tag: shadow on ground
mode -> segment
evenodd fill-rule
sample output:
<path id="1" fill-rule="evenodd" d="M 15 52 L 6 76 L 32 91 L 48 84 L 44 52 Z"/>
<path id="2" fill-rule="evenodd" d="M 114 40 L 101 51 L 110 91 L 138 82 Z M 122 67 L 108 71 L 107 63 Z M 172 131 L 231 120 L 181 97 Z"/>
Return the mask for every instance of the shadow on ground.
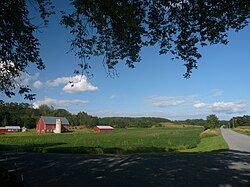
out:
<path id="1" fill-rule="evenodd" d="M 49 153 L 61 153 L 82 154 L 122 154 L 143 153 L 157 153 L 172 152 L 177 151 L 173 148 L 171 148 L 167 149 L 163 147 L 138 147 L 127 149 L 125 149 L 117 147 L 112 147 L 90 146 L 76 146 L 74 147 L 66 146 L 66 143 L 45 143 L 41 144 L 14 144 L 10 145 L 0 144 L 0 151 L 7 151 L 24 152 L 28 152 Z"/>
<path id="2" fill-rule="evenodd" d="M 23 185 L 26 186 L 120 186 L 210 186 L 250 186 L 250 153 L 246 152 L 230 151 L 225 151 L 221 152 L 176 154 L 170 154 L 164 155 L 160 154 L 139 154 L 112 156 L 113 155 L 90 155 L 58 154 L 20 153 L 6 152 L 0 152 L 0 167 L 2 167 L 15 170 L 16 174 L 23 177 Z"/>
<path id="3" fill-rule="evenodd" d="M 25 152 L 34 152 L 43 153 L 48 151 L 46 150 L 51 148 L 50 147 L 63 145 L 66 143 L 45 143 L 37 144 L 33 144 L 27 143 L 29 144 L 11 144 L 13 145 L 5 144 L 0 144 L 0 151 L 8 151 Z"/>
<path id="4" fill-rule="evenodd" d="M 163 147 L 152 147 L 154 146 L 148 147 L 137 147 L 129 149 L 124 149 L 117 147 L 111 147 L 105 148 L 100 146 L 94 147 L 81 146 L 73 147 L 68 147 L 60 146 L 58 147 L 51 147 L 53 148 L 48 147 L 47 150 L 48 153 L 63 153 L 90 154 L 114 154 L 118 155 L 123 154 L 142 153 L 162 153 L 168 151 Z"/>

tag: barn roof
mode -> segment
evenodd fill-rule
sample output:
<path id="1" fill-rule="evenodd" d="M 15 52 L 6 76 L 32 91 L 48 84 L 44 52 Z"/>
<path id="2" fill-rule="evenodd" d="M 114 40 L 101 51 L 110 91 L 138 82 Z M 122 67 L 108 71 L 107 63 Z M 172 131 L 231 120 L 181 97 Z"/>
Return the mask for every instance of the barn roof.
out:
<path id="1" fill-rule="evenodd" d="M 114 129 L 113 127 L 109 126 L 96 126 L 97 128 L 102 129 L 111 129 L 109 130 Z"/>
<path id="2" fill-rule="evenodd" d="M 21 129 L 20 126 L 5 126 L 6 129 L 15 129 L 20 130 Z"/>
<path id="3" fill-rule="evenodd" d="M 64 117 L 57 117 L 45 116 L 41 116 L 41 117 L 43 120 L 45 124 L 56 124 L 56 119 L 60 119 L 61 120 L 61 124 L 64 125 L 69 125 L 69 124 L 68 120 Z"/>

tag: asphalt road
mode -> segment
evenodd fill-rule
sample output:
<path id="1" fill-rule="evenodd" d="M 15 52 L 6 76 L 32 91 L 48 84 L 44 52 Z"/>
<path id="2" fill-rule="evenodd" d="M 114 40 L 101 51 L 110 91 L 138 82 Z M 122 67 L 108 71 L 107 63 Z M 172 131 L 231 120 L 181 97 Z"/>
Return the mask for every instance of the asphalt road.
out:
<path id="1" fill-rule="evenodd" d="M 81 186 L 106 186 L 113 187 L 134 186 L 138 187 L 141 186 L 145 187 L 150 186 L 185 186 L 197 187 L 204 186 L 217 186 L 221 187 L 240 186 L 250 187 L 250 153 L 239 151 L 223 151 L 223 152 L 172 154 L 161 155 L 159 154 L 144 154 L 122 155 L 115 156 L 109 155 L 85 155 L 63 154 L 18 153 L 10 152 L 0 152 L 0 167 L 7 168 L 18 176 L 23 179 L 23 186 L 46 187 L 55 186 L 72 186 L 76 187 Z"/>
<path id="2" fill-rule="evenodd" d="M 242 151 L 246 152 L 250 152 L 250 136 L 245 135 L 241 134 L 238 133 L 231 130 L 226 129 L 222 128 L 221 129 L 221 130 L 223 137 L 227 143 L 230 149 L 231 150 Z"/>

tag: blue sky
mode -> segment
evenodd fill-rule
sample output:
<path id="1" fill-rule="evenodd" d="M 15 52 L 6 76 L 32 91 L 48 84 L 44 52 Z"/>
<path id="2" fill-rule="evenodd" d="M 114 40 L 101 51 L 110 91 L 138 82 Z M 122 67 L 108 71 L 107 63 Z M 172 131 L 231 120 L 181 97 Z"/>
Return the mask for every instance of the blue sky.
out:
<path id="1" fill-rule="evenodd" d="M 32 101 L 25 101 L 18 95 L 12 98 L 8 98 L 1 93 L 1 98 L 7 102 L 27 102 L 37 107 L 42 104 L 46 104 L 51 105 L 55 108 L 64 108 L 73 113 L 84 111 L 100 117 L 107 116 L 131 116 L 135 117 L 142 116 L 163 117 L 171 119 L 204 118 L 210 114 L 215 114 L 221 119 L 229 119 L 233 116 L 250 115 L 250 88 L 249 84 L 250 76 L 250 26 L 237 33 L 233 32 L 229 32 L 229 44 L 210 46 L 201 49 L 202 57 L 198 64 L 198 70 L 194 70 L 190 79 L 186 79 L 182 76 L 185 72 L 185 68 L 182 61 L 175 60 L 171 62 L 171 57 L 167 55 L 159 56 L 156 46 L 143 49 L 141 53 L 142 61 L 136 65 L 136 69 L 129 69 L 123 63 L 117 66 L 118 77 L 111 78 L 107 77 L 105 70 L 102 65 L 100 58 L 93 58 L 90 62 L 92 65 L 91 73 L 95 76 L 90 79 L 84 76 L 80 78 L 74 76 L 73 71 L 78 68 L 79 59 L 76 58 L 73 53 L 67 53 L 69 46 L 68 40 L 70 36 L 65 29 L 58 25 L 58 18 L 55 16 L 51 18 L 49 26 L 36 33 L 41 43 L 41 55 L 46 65 L 46 69 L 42 71 L 37 71 L 34 66 L 29 67 L 29 74 L 24 74 L 21 80 L 31 85 L 32 90 L 37 94 L 36 100 Z M 69 79 L 77 82 L 73 88 L 68 83 Z"/>

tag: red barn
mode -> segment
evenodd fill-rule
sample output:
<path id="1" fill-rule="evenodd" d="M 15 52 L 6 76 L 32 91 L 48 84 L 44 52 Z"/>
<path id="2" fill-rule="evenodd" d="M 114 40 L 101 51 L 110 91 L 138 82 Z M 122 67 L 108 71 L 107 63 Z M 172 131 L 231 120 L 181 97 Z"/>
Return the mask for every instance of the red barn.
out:
<path id="1" fill-rule="evenodd" d="M 95 128 L 93 129 L 95 133 L 102 132 L 111 132 L 115 129 L 113 127 L 109 126 L 95 126 L 97 127 L 93 127 Z"/>
<path id="2" fill-rule="evenodd" d="M 45 116 L 41 116 L 38 121 L 36 125 L 36 129 L 37 133 L 41 133 L 52 132 L 56 129 L 56 119 L 60 119 L 61 121 L 61 128 L 62 132 L 64 131 L 68 131 L 69 125 L 69 124 L 68 120 L 64 117 L 57 117 Z"/>

